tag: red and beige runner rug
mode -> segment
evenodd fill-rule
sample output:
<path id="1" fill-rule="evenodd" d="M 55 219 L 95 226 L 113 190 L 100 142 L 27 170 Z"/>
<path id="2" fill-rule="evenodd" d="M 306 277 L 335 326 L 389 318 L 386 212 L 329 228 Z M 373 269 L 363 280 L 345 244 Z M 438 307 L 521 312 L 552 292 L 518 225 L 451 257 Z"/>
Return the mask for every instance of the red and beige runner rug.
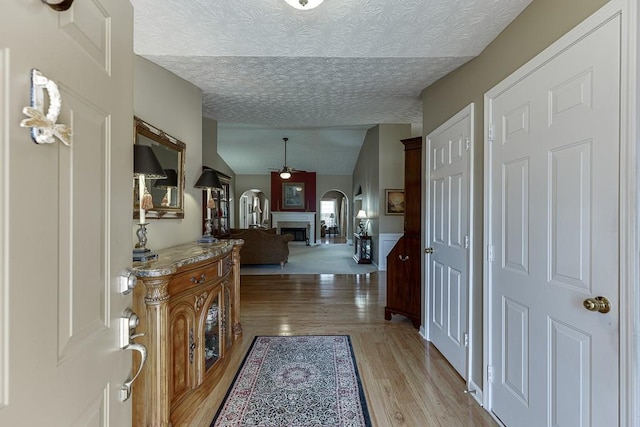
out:
<path id="1" fill-rule="evenodd" d="M 344 427 L 370 427 L 371 423 L 349 336 L 257 336 L 254 341 L 221 406 L 210 427 L 251 426 L 306 427 L 321 426 Z"/>

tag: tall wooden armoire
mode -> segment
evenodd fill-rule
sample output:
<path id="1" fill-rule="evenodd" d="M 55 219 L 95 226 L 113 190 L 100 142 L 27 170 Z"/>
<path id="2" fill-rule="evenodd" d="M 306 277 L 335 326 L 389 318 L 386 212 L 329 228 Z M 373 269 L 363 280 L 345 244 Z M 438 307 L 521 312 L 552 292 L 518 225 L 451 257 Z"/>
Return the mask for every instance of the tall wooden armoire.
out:
<path id="1" fill-rule="evenodd" d="M 400 314 L 410 319 L 415 327 L 419 328 L 421 324 L 421 235 L 422 231 L 421 226 L 422 137 L 400 140 L 404 144 L 405 156 L 405 203 L 404 234 L 399 240 L 387 256 L 387 297 L 385 311 L 385 320 L 391 320 L 392 314 Z"/>

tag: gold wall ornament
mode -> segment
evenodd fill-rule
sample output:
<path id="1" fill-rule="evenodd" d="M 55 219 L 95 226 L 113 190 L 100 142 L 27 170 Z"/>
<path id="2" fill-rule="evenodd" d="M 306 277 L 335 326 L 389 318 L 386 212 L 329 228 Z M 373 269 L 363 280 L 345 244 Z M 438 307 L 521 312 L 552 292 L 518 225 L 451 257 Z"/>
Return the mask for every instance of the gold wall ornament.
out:
<path id="1" fill-rule="evenodd" d="M 56 83 L 46 77 L 37 69 L 31 69 L 31 105 L 23 108 L 22 112 L 29 117 L 20 122 L 20 127 L 27 127 L 31 128 L 31 136 L 33 141 L 38 144 L 47 144 L 54 143 L 57 137 L 66 147 L 71 145 L 72 130 L 69 126 L 56 123 L 60 113 L 61 107 L 61 97 Z M 44 93 L 46 89 L 49 100 L 49 106 L 45 116 L 44 109 Z"/>

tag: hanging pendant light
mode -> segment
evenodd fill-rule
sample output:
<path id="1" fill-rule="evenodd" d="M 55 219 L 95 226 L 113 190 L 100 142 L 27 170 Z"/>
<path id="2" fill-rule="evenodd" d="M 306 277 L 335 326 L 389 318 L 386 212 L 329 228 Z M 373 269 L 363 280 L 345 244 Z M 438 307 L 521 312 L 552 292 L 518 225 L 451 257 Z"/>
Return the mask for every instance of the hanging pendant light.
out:
<path id="1" fill-rule="evenodd" d="M 291 172 L 291 168 L 287 166 L 287 144 L 288 138 L 284 137 L 283 140 L 285 145 L 284 160 L 284 164 L 282 169 L 279 174 L 280 178 L 284 180 L 286 180 L 290 179 L 292 175 Z"/>
<path id="2" fill-rule="evenodd" d="M 309 10 L 314 8 L 320 5 L 325 0 L 285 0 L 289 5 L 297 9 L 304 10 Z"/>

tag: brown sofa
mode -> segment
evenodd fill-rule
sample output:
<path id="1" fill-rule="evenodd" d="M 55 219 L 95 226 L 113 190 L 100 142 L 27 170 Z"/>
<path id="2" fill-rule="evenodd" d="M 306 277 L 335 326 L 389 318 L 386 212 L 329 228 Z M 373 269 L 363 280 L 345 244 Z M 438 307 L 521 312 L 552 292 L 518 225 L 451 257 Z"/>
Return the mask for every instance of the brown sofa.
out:
<path id="1" fill-rule="evenodd" d="M 288 259 L 289 251 L 288 242 L 293 240 L 293 236 L 275 234 L 275 230 L 261 230 L 254 227 L 249 229 L 232 229 L 231 239 L 244 239 L 244 244 L 240 252 L 240 259 L 241 265 L 262 264 L 280 264 L 283 269 Z"/>
<path id="2" fill-rule="evenodd" d="M 248 230 L 249 229 L 256 229 L 272 234 L 276 234 L 277 230 L 276 228 L 256 227 L 252 227 L 248 228 L 231 228 L 230 230 L 230 234 L 232 235 L 240 233 Z"/>

